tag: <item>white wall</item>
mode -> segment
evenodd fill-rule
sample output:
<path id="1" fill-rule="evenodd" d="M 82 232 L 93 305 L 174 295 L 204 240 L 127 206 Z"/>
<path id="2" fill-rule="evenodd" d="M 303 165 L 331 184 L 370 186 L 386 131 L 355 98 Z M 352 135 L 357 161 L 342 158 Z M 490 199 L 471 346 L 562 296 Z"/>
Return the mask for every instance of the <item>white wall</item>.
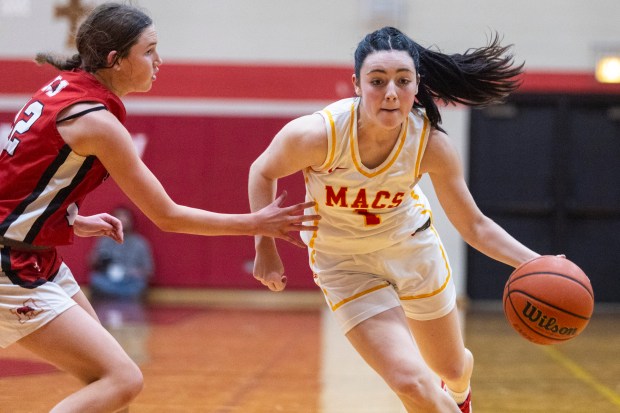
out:
<path id="1" fill-rule="evenodd" d="M 620 47 L 620 0 L 522 0 L 518 2 L 505 0 L 439 0 L 435 1 L 401 0 L 220 0 L 170 1 L 166 0 L 133 0 L 139 5 L 149 10 L 156 23 L 160 36 L 160 50 L 166 59 L 268 62 L 351 63 L 353 50 L 363 35 L 379 25 L 393 22 L 423 45 L 435 44 L 446 52 L 456 52 L 484 44 L 492 29 L 504 35 L 506 42 L 515 44 L 518 59 L 527 61 L 527 69 L 576 70 L 589 70 L 593 68 L 595 51 L 603 47 Z M 55 6 L 67 4 L 69 0 L 0 0 L 0 57 L 30 57 L 39 50 L 66 51 L 64 44 L 67 22 L 53 18 Z M 396 10 L 398 18 L 389 18 L 389 10 Z M 102 1 L 83 0 L 84 4 L 97 4 Z M 380 18 L 381 10 L 386 10 L 387 18 Z"/>

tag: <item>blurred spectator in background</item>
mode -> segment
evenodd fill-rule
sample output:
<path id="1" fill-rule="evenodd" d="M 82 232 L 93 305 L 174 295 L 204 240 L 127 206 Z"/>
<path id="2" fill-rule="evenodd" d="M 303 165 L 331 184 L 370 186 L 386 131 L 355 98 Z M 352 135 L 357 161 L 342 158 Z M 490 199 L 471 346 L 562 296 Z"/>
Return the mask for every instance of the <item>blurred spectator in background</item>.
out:
<path id="1" fill-rule="evenodd" d="M 90 287 L 93 298 L 143 299 L 154 269 L 152 253 L 149 242 L 141 235 L 134 232 L 134 217 L 132 211 L 125 207 L 118 207 L 111 213 L 123 223 L 124 240 L 123 244 L 116 243 L 113 239 L 106 237 L 99 237 L 90 257 L 92 272 L 90 276 Z"/>

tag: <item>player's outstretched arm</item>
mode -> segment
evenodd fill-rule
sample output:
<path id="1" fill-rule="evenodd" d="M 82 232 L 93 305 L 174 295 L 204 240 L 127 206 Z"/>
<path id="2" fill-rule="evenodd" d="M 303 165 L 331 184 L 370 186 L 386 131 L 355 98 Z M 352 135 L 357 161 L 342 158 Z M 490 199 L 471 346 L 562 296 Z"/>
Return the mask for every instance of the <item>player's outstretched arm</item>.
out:
<path id="1" fill-rule="evenodd" d="M 154 223 L 163 231 L 201 235 L 263 235 L 292 241 L 290 231 L 315 230 L 312 226 L 305 228 L 302 223 L 319 219 L 316 215 L 303 215 L 302 210 L 312 204 L 301 204 L 283 207 L 284 195 L 252 213 L 238 214 L 219 213 L 177 204 L 170 197 L 160 182 L 139 157 L 128 131 L 112 114 L 106 111 L 96 111 L 64 123 L 59 128 L 62 137 L 76 153 L 83 156 L 94 155 L 101 161 L 112 178 L 137 207 Z"/>

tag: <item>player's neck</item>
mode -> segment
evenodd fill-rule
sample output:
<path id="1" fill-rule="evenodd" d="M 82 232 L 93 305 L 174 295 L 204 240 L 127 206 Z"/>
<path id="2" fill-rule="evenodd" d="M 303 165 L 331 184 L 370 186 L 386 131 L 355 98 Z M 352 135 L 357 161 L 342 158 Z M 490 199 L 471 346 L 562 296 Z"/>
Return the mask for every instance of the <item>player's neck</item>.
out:
<path id="1" fill-rule="evenodd" d="M 109 90 L 113 93 L 119 97 L 123 97 L 123 96 L 128 93 L 124 93 L 115 87 L 115 83 L 113 78 L 108 71 L 109 69 L 101 69 L 94 73 L 93 72 L 94 77 Z"/>

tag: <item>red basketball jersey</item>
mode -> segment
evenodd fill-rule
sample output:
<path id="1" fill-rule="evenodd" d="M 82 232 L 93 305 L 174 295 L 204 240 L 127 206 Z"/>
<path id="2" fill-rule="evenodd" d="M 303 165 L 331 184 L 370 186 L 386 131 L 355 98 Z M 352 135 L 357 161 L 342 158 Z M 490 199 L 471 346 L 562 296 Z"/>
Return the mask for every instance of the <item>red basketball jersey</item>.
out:
<path id="1" fill-rule="evenodd" d="M 71 244 L 73 240 L 72 226 L 81 203 L 85 196 L 103 182 L 107 176 L 107 171 L 95 156 L 83 157 L 72 151 L 59 134 L 56 123 L 59 112 L 76 102 L 99 102 L 118 118 L 120 122 L 124 122 L 126 114 L 124 106 L 120 99 L 105 87 L 91 74 L 80 70 L 62 73 L 38 91 L 16 115 L 8 140 L 0 143 L 0 191 L 0 236 L 34 245 L 51 246 Z"/>

